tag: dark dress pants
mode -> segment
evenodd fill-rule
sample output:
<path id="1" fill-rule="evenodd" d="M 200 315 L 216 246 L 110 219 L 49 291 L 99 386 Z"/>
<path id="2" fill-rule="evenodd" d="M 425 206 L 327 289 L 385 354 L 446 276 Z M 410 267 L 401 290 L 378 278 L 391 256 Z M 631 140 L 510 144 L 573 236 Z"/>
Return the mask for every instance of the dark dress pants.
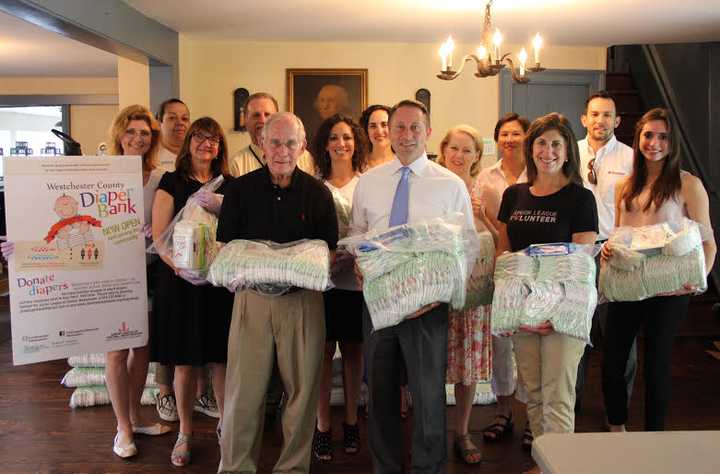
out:
<path id="1" fill-rule="evenodd" d="M 444 472 L 447 459 L 446 436 L 446 400 L 445 383 L 447 354 L 448 304 L 442 304 L 427 313 L 417 318 L 404 321 L 398 325 L 373 332 L 368 310 L 364 307 L 363 324 L 369 392 L 369 446 L 374 468 L 373 472 L 377 474 L 401 474 L 403 470 L 403 437 L 400 412 L 400 390 L 403 367 L 407 370 L 407 379 L 413 402 L 412 474 L 436 474 Z"/>
<path id="2" fill-rule="evenodd" d="M 623 302 L 609 303 L 604 348 L 602 377 L 605 406 L 609 424 L 615 425 L 625 424 L 628 417 L 628 401 L 625 386 L 624 372 L 631 346 L 641 326 L 644 327 L 645 426 L 646 431 L 664 431 L 666 415 L 671 393 L 671 360 L 673 344 L 678 325 L 685 317 L 688 310 L 689 296 L 670 296 L 668 297 L 656 297 L 636 302 Z"/>
<path id="3" fill-rule="evenodd" d="M 578 366 L 578 371 L 576 383 L 576 404 L 575 408 L 576 414 L 580 412 L 586 384 L 590 353 L 597 348 L 603 348 L 603 339 L 606 328 L 607 314 L 608 303 L 605 303 L 597 306 L 593 316 L 591 332 L 590 336 L 591 344 L 586 346 L 584 353 Z M 637 369 L 637 341 L 634 339 L 629 355 L 625 369 L 624 378 L 628 401 L 632 395 Z"/>

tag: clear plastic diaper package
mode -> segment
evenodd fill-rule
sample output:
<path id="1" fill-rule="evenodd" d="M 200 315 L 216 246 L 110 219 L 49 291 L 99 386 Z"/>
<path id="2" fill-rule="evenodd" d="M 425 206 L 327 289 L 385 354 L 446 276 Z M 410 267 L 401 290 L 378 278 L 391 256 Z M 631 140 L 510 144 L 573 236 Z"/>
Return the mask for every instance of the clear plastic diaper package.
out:
<path id="1" fill-rule="evenodd" d="M 476 260 L 479 249 L 478 237 L 475 230 L 464 227 L 465 217 L 460 213 L 454 213 L 445 217 L 396 226 L 383 231 L 373 231 L 343 239 L 338 244 L 356 256 L 357 264 L 363 276 L 363 293 L 375 330 L 396 325 L 415 312 L 430 303 L 447 302 L 454 309 L 463 309 L 465 305 L 468 268 Z"/>
<path id="2" fill-rule="evenodd" d="M 612 256 L 600 268 L 599 289 L 609 301 L 637 301 L 649 298 L 662 293 L 672 293 L 683 289 L 685 284 L 689 284 L 704 292 L 707 288 L 705 260 L 703 246 L 703 230 L 699 224 L 687 218 L 678 221 L 638 227 L 620 227 L 614 230 L 607 243 L 612 250 Z"/>
<path id="3" fill-rule="evenodd" d="M 495 260 L 495 244 L 492 236 L 488 231 L 478 233 L 479 249 L 477 257 L 467 282 L 466 293 L 465 310 L 473 309 L 479 306 L 492 304 L 494 285 L 493 279 Z"/>
<path id="4" fill-rule="evenodd" d="M 564 243 L 532 245 L 521 251 L 504 254 L 496 258 L 494 278 L 495 285 L 492 306 L 492 330 L 495 335 L 517 332 L 520 325 L 536 326 L 550 320 L 555 331 L 588 342 L 594 310 L 597 303 L 597 291 L 595 287 L 596 268 L 594 258 L 599 251 L 599 246 Z"/>
<path id="5" fill-rule="evenodd" d="M 322 240 L 313 240 L 305 239 L 282 244 L 269 241 L 237 239 L 228 243 L 221 248 L 211 265 L 206 279 L 215 286 L 223 286 L 232 291 L 250 289 L 266 295 L 281 295 L 296 287 L 319 291 L 324 291 L 332 287 L 330 280 L 330 253 L 326 242 Z"/>
<path id="6" fill-rule="evenodd" d="M 185 270 L 184 274 L 196 279 L 204 279 L 209 267 L 218 251 L 218 245 L 215 238 L 218 220 L 217 216 L 203 208 L 194 197 L 204 192 L 215 192 L 220 186 L 224 180 L 223 176 L 219 176 L 204 185 L 189 197 L 185 205 L 177 214 L 162 234 L 160 240 L 151 244 L 146 252 L 169 256 L 177 269 Z"/>

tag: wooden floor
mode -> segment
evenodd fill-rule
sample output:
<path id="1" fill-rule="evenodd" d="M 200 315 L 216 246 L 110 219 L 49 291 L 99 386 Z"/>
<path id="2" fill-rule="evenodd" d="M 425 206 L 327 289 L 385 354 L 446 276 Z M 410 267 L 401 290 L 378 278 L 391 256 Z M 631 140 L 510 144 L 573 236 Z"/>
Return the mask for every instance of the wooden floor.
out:
<path id="1" fill-rule="evenodd" d="M 0 473 L 61 472 L 197 472 L 216 473 L 219 457 L 213 419 L 197 414 L 191 465 L 183 469 L 174 468 L 168 461 L 174 438 L 173 433 L 160 438 L 136 437 L 140 454 L 132 461 L 123 461 L 113 455 L 110 449 L 116 427 L 110 406 L 72 410 L 67 404 L 71 391 L 58 383 L 68 366 L 62 361 L 18 367 L 12 367 L 6 298 L 0 300 Z M 692 303 L 690 317 L 678 337 L 672 367 L 674 394 L 668 421 L 668 430 L 720 430 L 720 361 L 712 358 L 705 351 L 713 348 L 712 341 L 720 338 L 720 321 L 710 310 L 710 300 Z M 525 417 L 519 404 L 516 408 L 516 426 L 514 439 L 498 445 L 482 446 L 484 459 L 480 467 L 467 466 L 458 461 L 451 450 L 452 431 L 448 433 L 448 474 L 477 472 L 488 473 L 517 473 L 529 466 L 530 457 L 520 449 L 520 439 Z M 590 375 L 582 414 L 577 419 L 577 432 L 601 431 L 603 427 L 599 373 L 601 354 L 598 350 L 591 359 Z M 345 456 L 336 440 L 335 461 L 329 464 L 313 465 L 312 473 L 371 473 L 369 457 L 366 444 L 357 456 Z M 260 472 L 270 472 L 280 450 L 277 432 L 266 430 Z M 491 420 L 494 407 L 475 407 L 471 422 L 471 430 L 479 438 L 479 430 Z M 642 425 L 642 390 L 638 389 L 632 403 L 629 429 L 638 431 Z M 339 412 L 334 412 L 336 424 L 332 427 L 337 439 L 340 434 Z M 448 428 L 452 428 L 454 411 L 451 407 L 448 411 Z M 147 416 L 154 417 L 154 409 L 147 407 Z M 638 387 L 642 387 L 642 374 L 639 374 Z M 409 434 L 410 423 L 409 419 L 405 425 Z"/>

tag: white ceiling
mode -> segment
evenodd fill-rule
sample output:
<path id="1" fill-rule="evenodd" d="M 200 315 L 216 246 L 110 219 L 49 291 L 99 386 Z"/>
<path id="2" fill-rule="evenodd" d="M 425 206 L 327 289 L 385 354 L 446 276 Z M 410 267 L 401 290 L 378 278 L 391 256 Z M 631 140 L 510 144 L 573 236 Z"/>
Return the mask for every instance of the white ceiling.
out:
<path id="1" fill-rule="evenodd" d="M 117 73 L 117 59 L 115 55 L 54 33 L 0 11 L 0 76 L 84 76 L 115 77 Z"/>
<path id="2" fill-rule="evenodd" d="M 431 42 L 440 43 L 450 32 L 459 42 L 478 42 L 484 7 L 484 0 L 300 0 L 124 0 L 132 7 L 177 31 L 194 38 L 306 41 Z M 707 41 L 720 41 L 720 0 L 539 0 L 495 0 L 493 10 L 495 23 L 509 43 L 528 43 L 535 31 L 540 31 L 548 45 L 572 45 L 605 46 L 620 44 Z M 116 56 L 41 28 L 0 12 L 0 76 L 116 76 Z"/>
<path id="3" fill-rule="evenodd" d="M 474 42 L 478 40 L 485 0 L 211 0 L 124 0 L 133 8 L 175 30 L 191 37 L 264 40 L 441 42 L 449 33 L 461 41 Z M 603 46 L 623 44 L 710 41 L 720 40 L 720 0 L 494 0 L 493 7 L 495 23 L 510 43 L 526 43 L 538 30 L 551 45 Z"/>

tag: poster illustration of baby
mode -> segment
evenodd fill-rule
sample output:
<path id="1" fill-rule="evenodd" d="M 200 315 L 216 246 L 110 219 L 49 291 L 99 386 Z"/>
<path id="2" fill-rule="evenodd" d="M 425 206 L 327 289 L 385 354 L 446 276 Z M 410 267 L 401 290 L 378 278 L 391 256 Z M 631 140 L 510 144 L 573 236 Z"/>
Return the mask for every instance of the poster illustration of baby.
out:
<path id="1" fill-rule="evenodd" d="M 58 249 L 71 249 L 76 247 L 95 248 L 95 241 L 92 227 L 101 227 L 101 221 L 89 215 L 78 215 L 78 201 L 70 196 L 64 194 L 57 198 L 54 205 L 54 210 L 60 220 L 52 225 L 44 239 L 47 244 L 55 241 Z"/>

